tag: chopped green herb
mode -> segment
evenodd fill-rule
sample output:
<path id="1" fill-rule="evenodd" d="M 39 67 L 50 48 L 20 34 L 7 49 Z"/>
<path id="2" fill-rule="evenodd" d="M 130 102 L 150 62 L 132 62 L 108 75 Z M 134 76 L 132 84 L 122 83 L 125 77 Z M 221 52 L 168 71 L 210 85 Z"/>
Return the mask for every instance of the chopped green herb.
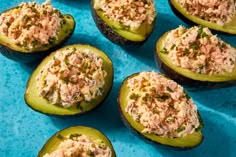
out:
<path id="1" fill-rule="evenodd" d="M 140 96 L 138 94 L 132 93 L 129 98 L 133 100 L 138 98 Z"/>
<path id="2" fill-rule="evenodd" d="M 156 98 L 160 98 L 160 95 L 159 94 L 155 94 L 154 97 Z"/>
<path id="3" fill-rule="evenodd" d="M 203 31 L 204 27 L 205 26 L 200 25 L 199 28 L 198 34 L 198 38 L 204 38 L 204 37 L 208 38 L 210 37 L 206 34 L 207 33 Z"/>
<path id="4" fill-rule="evenodd" d="M 47 13 L 46 9 L 45 11 L 44 9 L 43 14 L 46 15 Z"/>
<path id="5" fill-rule="evenodd" d="M 63 140 L 64 138 L 61 134 L 57 134 L 56 138 L 57 137 L 59 139 Z"/>
<path id="6" fill-rule="evenodd" d="M 27 41 L 23 42 L 22 47 L 27 47 L 27 42 L 25 42 Z"/>
<path id="7" fill-rule="evenodd" d="M 189 55 L 190 53 L 190 52 L 186 47 L 183 52 L 185 56 L 186 55 Z"/>
<path id="8" fill-rule="evenodd" d="M 151 97 L 147 92 L 144 97 L 141 99 L 144 101 L 149 101 Z"/>
<path id="9" fill-rule="evenodd" d="M 183 126 L 181 128 L 180 126 L 177 130 L 176 129 L 177 133 L 179 133 L 185 130 L 185 127 Z"/>
<path id="10" fill-rule="evenodd" d="M 38 46 L 38 41 L 36 40 L 35 39 L 32 43 L 32 45 L 34 48 L 37 44 Z"/>
<path id="11" fill-rule="evenodd" d="M 49 37 L 48 41 L 50 45 L 51 44 L 55 44 L 54 43 L 56 40 L 57 39 L 53 37 Z"/>
<path id="12" fill-rule="evenodd" d="M 173 93 L 173 90 L 168 86 L 166 87 L 167 91 L 168 91 L 172 93 Z"/>
<path id="13" fill-rule="evenodd" d="M 77 50 L 74 46 L 73 48 L 73 52 L 75 52 Z"/>
<path id="14" fill-rule="evenodd" d="M 69 77 L 61 77 L 61 81 L 62 80 L 66 83 L 70 82 L 69 81 Z"/>
<path id="15" fill-rule="evenodd" d="M 160 52 L 164 54 L 168 54 L 168 52 L 166 48 L 163 48 Z"/>
<path id="16" fill-rule="evenodd" d="M 73 134 L 70 134 L 69 139 L 73 139 L 75 137 L 79 137 L 83 135 L 76 133 Z"/>
<path id="17" fill-rule="evenodd" d="M 171 47 L 171 50 L 173 50 L 176 46 L 174 43 Z"/>
<path id="18" fill-rule="evenodd" d="M 199 47 L 199 42 L 191 42 L 190 44 L 190 48 L 192 48 L 194 50 L 199 50 L 200 46 Z"/>
<path id="19" fill-rule="evenodd" d="M 200 131 L 202 128 L 202 126 L 200 125 L 194 130 L 196 131 Z"/>
<path id="20" fill-rule="evenodd" d="M 185 94 L 185 98 L 189 100 L 191 98 L 186 92 Z"/>
<path id="21" fill-rule="evenodd" d="M 91 150 L 87 150 L 86 154 L 91 157 L 95 157 L 94 151 L 93 153 Z"/>
<path id="22" fill-rule="evenodd" d="M 171 102 L 167 105 L 169 105 L 169 107 L 174 109 L 174 104 L 175 103 Z"/>
<path id="23" fill-rule="evenodd" d="M 164 101 L 169 98 L 169 94 L 167 93 L 163 93 L 163 95 L 161 97 L 162 100 Z"/>
<path id="24" fill-rule="evenodd" d="M 222 49 L 228 48 L 227 47 L 227 45 L 223 42 L 221 42 L 220 47 Z"/>

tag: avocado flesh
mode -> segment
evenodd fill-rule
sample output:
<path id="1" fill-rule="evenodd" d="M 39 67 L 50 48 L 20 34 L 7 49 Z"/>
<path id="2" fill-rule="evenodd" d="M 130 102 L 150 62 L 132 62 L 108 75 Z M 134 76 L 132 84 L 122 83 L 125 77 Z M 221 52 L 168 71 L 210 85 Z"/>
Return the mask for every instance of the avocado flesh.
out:
<path id="1" fill-rule="evenodd" d="M 104 13 L 103 11 L 98 9 L 94 9 L 94 7 L 93 7 L 96 0 L 92 0 L 92 9 L 95 10 L 96 15 L 100 17 L 104 23 L 105 23 L 118 35 L 122 37 L 127 40 L 129 40 L 135 42 L 141 42 L 145 40 L 151 33 L 154 27 L 154 22 L 151 24 L 146 23 L 148 22 L 143 22 L 139 28 L 135 30 L 131 30 L 131 29 L 126 27 L 122 25 L 118 22 L 110 20 L 110 19 L 103 15 Z"/>
<path id="2" fill-rule="evenodd" d="M 195 147 L 201 143 L 203 139 L 203 134 L 202 136 L 201 130 L 197 131 L 194 132 L 194 133 L 187 135 L 183 137 L 177 138 L 172 138 L 162 137 L 154 134 L 142 133 L 142 131 L 144 128 L 141 124 L 135 121 L 125 110 L 128 104 L 127 103 L 127 95 L 131 92 L 127 86 L 128 82 L 127 83 L 128 79 L 129 79 L 137 75 L 138 74 L 133 74 L 124 80 L 121 87 L 118 100 L 119 104 L 119 106 L 122 117 L 123 120 L 126 125 L 138 134 L 150 141 L 164 145 L 165 145 L 178 148 L 190 148 Z M 203 126 L 200 115 L 199 114 L 200 125 Z"/>
<path id="3" fill-rule="evenodd" d="M 105 84 L 103 88 L 103 92 L 104 91 L 102 95 L 95 98 L 88 102 L 84 101 L 81 102 L 79 106 L 74 106 L 67 108 L 61 107 L 63 106 L 55 105 L 51 104 L 48 100 L 40 96 L 37 89 L 36 78 L 39 74 L 42 69 L 49 61 L 53 59 L 55 52 L 52 53 L 43 60 L 35 70 L 32 74 L 28 81 L 26 90 L 24 98 L 27 105 L 33 109 L 37 111 L 45 114 L 62 116 L 71 115 L 81 114 L 91 110 L 100 105 L 107 96 L 109 93 L 113 83 L 113 66 L 111 61 L 107 55 L 103 52 L 94 47 L 87 45 L 82 45 L 76 44 L 78 45 L 73 45 L 67 46 L 56 51 L 61 51 L 66 49 L 67 48 L 76 48 L 77 50 L 81 50 L 81 51 L 89 49 L 90 50 L 103 59 L 103 66 L 104 70 L 108 73 L 105 79 Z"/>
<path id="4" fill-rule="evenodd" d="M 110 148 L 112 152 L 112 157 L 116 157 L 116 155 L 113 147 L 111 143 L 107 137 L 103 134 L 97 130 L 89 127 L 80 126 L 76 126 L 74 127 L 67 128 L 65 129 L 60 131 L 55 134 L 46 142 L 41 150 L 38 155 L 38 157 L 43 157 L 45 154 L 50 153 L 51 153 L 56 150 L 58 146 L 59 146 L 63 139 L 63 137 L 67 137 L 71 135 L 72 134 L 78 134 L 85 135 L 90 138 L 94 140 L 96 140 L 98 139 L 104 142 L 104 144 Z"/>
<path id="5" fill-rule="evenodd" d="M 183 16 L 189 20 L 200 25 L 202 25 L 210 28 L 211 29 L 227 33 L 232 34 L 236 34 L 236 13 L 233 18 L 231 22 L 226 23 L 223 25 L 222 26 L 215 23 L 210 22 L 202 19 L 196 16 L 190 15 L 187 10 L 180 5 L 177 0 L 169 0 L 170 6 L 171 4 L 172 9 L 174 9 L 178 12 L 177 15 L 178 16 L 179 16 L 178 13 L 179 13 Z"/>
<path id="6" fill-rule="evenodd" d="M 179 67 L 173 64 L 171 60 L 169 59 L 168 54 L 165 54 L 160 52 L 164 47 L 163 48 L 163 43 L 168 33 L 167 31 L 158 41 L 155 48 L 156 52 L 156 56 L 158 61 L 163 63 L 163 66 L 166 66 L 172 70 L 178 75 L 180 75 L 190 79 L 202 82 L 211 82 L 215 83 L 220 82 L 235 81 L 236 79 L 236 67 L 235 65 L 233 71 L 229 73 L 230 72 L 223 74 L 219 74 L 211 75 L 196 73 L 190 70 Z M 236 63 L 234 64 L 236 65 Z M 171 77 L 170 75 L 169 77 Z"/>

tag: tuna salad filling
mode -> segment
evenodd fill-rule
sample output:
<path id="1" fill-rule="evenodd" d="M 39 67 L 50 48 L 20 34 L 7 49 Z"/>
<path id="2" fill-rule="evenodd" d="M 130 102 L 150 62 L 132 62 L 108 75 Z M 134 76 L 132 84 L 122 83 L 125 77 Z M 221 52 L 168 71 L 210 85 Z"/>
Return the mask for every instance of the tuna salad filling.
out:
<path id="1" fill-rule="evenodd" d="M 1 14 L 0 15 L 0 34 L 6 36 L 11 39 L 14 43 L 23 47 L 27 49 L 31 49 L 53 43 L 58 37 L 57 30 L 62 27 L 63 23 L 63 17 L 59 10 L 53 8 L 50 3 L 50 0 L 48 0 L 41 5 L 34 2 L 23 2 L 15 8 Z"/>
<path id="2" fill-rule="evenodd" d="M 59 104 L 65 107 L 69 107 L 75 105 L 79 105 L 81 101 L 90 101 L 96 97 L 102 95 L 105 82 L 105 78 L 107 74 L 105 70 L 103 70 L 103 61 L 100 57 L 93 53 L 88 49 L 82 51 L 75 48 L 68 48 L 60 51 L 57 51 L 53 59 L 46 64 L 37 78 L 37 88 L 40 96 L 46 99 L 53 104 Z"/>
<path id="3" fill-rule="evenodd" d="M 232 21 L 232 19 L 235 14 L 236 5 L 236 1 L 234 0 L 178 0 L 178 1 L 190 14 L 198 17 L 202 19 L 206 20 L 210 22 L 216 23 L 220 25 L 222 25 L 225 23 Z"/>
<path id="4" fill-rule="evenodd" d="M 152 0 L 99 0 L 95 0 L 94 8 L 97 9 L 101 9 L 104 13 L 104 15 L 110 19 L 110 20 L 118 22 L 123 25 L 132 29 L 138 29 L 142 23 L 146 21 L 148 24 L 152 24 L 156 16 L 155 6 L 154 5 L 154 1 Z"/>
<path id="5" fill-rule="evenodd" d="M 200 27 L 195 26 L 189 29 L 185 28 L 181 26 L 169 32 L 163 44 L 163 48 L 160 52 L 167 54 L 170 59 L 171 59 L 172 63 L 182 68 L 188 69 L 194 72 L 202 74 L 207 74 L 211 75 L 229 73 L 234 69 L 236 54 L 236 49 L 231 46 L 223 41 L 215 35 L 213 35 L 209 29 L 205 27 L 199 26 Z"/>
<path id="6" fill-rule="evenodd" d="M 64 140 L 63 141 L 58 147 L 56 150 L 49 154 L 45 154 L 44 157 L 110 157 L 112 156 L 112 152 L 110 148 L 104 144 L 101 140 L 94 140 L 84 135 L 76 134 L 72 134 Z"/>
<path id="7" fill-rule="evenodd" d="M 170 138 L 181 137 L 192 133 L 200 127 L 199 119 L 196 106 L 186 92 L 184 92 L 183 88 L 175 82 L 155 72 L 142 72 L 137 75 L 131 78 L 128 81 L 129 94 L 127 98 L 128 106 L 127 104 L 126 112 L 136 121 L 141 124 L 144 128 L 142 132 Z"/>

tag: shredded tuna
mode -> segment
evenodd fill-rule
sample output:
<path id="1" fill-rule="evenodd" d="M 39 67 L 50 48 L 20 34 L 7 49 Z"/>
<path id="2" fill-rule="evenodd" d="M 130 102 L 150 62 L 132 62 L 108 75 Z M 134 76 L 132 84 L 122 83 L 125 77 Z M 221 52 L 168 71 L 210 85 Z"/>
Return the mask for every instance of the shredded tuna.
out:
<path id="1" fill-rule="evenodd" d="M 197 73 L 214 75 L 215 74 L 223 74 L 228 72 L 232 72 L 235 64 L 236 54 L 236 49 L 231 46 L 220 39 L 215 35 L 213 35 L 209 29 L 205 27 L 200 26 L 198 27 L 196 26 L 189 29 L 185 28 L 181 26 L 180 27 L 171 31 L 168 34 L 163 44 L 164 46 L 162 53 L 168 53 L 169 58 L 171 59 L 172 63 L 182 68 L 185 68 Z"/>
<path id="2" fill-rule="evenodd" d="M 132 28 L 130 29 L 135 29 L 139 28 L 141 24 L 146 20 L 148 24 L 152 24 L 156 16 L 156 13 L 154 4 L 153 0 L 102 0 L 96 2 L 94 7 L 96 8 L 94 9 L 100 9 L 105 13 L 103 14 L 113 21 L 117 21 L 125 26 Z"/>
<path id="3" fill-rule="evenodd" d="M 72 135 L 63 141 L 56 150 L 49 154 L 44 155 L 44 157 L 110 157 L 112 156 L 112 152 L 110 148 L 103 143 L 102 141 L 98 140 L 93 140 L 90 138 L 84 135 L 75 134 L 74 136 L 72 133 Z"/>
<path id="4" fill-rule="evenodd" d="M 97 96 L 102 95 L 105 82 L 105 78 L 107 74 L 105 70 L 103 70 L 103 60 L 98 56 L 93 53 L 88 49 L 81 51 L 75 48 L 67 48 L 61 52 L 57 51 L 55 55 L 54 59 L 46 64 L 41 72 L 37 78 L 37 88 L 40 95 L 48 100 L 53 104 L 59 104 L 65 107 L 68 107 L 79 104 L 79 102 L 84 101 L 90 101 Z"/>
<path id="5" fill-rule="evenodd" d="M 46 2 L 40 5 L 35 2 L 23 2 L 17 7 L 0 15 L 0 34 L 4 35 L 11 39 L 14 43 L 28 49 L 36 48 L 45 45 L 50 44 L 58 39 L 57 31 L 61 26 L 63 22 L 63 17 L 59 10 L 57 10 L 51 6 L 50 1 L 51 0 L 47 0 Z"/>
<path id="6" fill-rule="evenodd" d="M 179 3 L 192 15 L 197 16 L 205 20 L 222 25 L 227 22 L 232 21 L 232 19 L 236 12 L 235 11 L 236 5 L 235 0 L 178 0 Z"/>
<path id="7" fill-rule="evenodd" d="M 142 72 L 134 77 L 128 80 L 128 87 L 130 91 L 127 100 L 128 104 L 126 110 L 127 113 L 133 117 L 133 119 L 139 123 L 144 126 L 143 133 L 156 134 L 162 136 L 171 138 L 180 137 L 193 133 L 200 126 L 198 117 L 197 108 L 190 97 L 184 91 L 182 87 L 175 82 L 157 73 L 153 72 Z"/>

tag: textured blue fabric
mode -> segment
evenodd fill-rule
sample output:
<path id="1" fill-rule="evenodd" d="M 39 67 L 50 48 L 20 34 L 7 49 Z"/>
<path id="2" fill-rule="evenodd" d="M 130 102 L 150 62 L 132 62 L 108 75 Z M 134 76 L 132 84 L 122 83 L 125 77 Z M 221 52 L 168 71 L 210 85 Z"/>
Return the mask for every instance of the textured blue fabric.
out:
<path id="1" fill-rule="evenodd" d="M 74 34 L 67 44 L 77 43 L 90 44 L 99 48 L 108 54 L 113 61 L 115 70 L 114 83 L 111 93 L 101 107 L 84 115 L 65 118 L 51 117 L 34 111 L 25 104 L 24 99 L 24 94 L 26 87 L 27 80 L 38 63 L 30 64 L 21 64 L 8 59 L 0 55 L 0 71 L 1 75 L 0 80 L 0 157 L 35 157 L 46 141 L 56 132 L 64 128 L 77 125 L 82 125 L 96 128 L 108 136 L 114 147 L 118 157 L 159 157 L 185 156 L 208 157 L 212 156 L 217 157 L 236 157 L 236 87 L 231 87 L 212 90 L 196 91 L 191 91 L 190 94 L 197 105 L 202 116 L 204 123 L 203 133 L 205 137 L 203 143 L 198 147 L 191 150 L 181 151 L 147 143 L 130 132 L 123 124 L 120 117 L 117 102 L 118 91 L 124 78 L 131 74 L 141 71 L 160 71 L 155 63 L 153 53 L 155 44 L 157 40 L 163 33 L 180 25 L 187 25 L 172 13 L 167 0 L 156 0 L 156 6 L 158 15 L 154 31 L 149 39 L 143 46 L 131 51 L 125 50 L 107 40 L 97 29 L 91 16 L 89 0 L 52 0 L 53 5 L 64 13 L 68 13 L 73 15 L 77 23 L 76 29 Z M 0 0 L 0 12 L 1 12 L 20 3 L 20 0 Z M 236 36 L 222 35 L 221 33 L 221 38 L 236 46 Z"/>

